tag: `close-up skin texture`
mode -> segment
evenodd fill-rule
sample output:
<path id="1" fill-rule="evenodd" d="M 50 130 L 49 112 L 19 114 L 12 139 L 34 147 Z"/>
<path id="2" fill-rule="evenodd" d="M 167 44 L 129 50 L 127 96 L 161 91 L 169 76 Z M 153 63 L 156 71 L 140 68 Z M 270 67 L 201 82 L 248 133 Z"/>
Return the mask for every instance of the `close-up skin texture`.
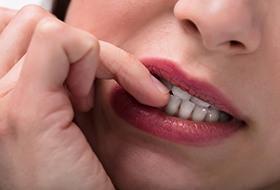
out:
<path id="1" fill-rule="evenodd" d="M 159 113 L 146 107 L 138 107 L 133 103 L 124 105 L 129 99 L 122 98 L 126 95 L 115 93 L 115 81 L 99 81 L 97 85 L 95 110 L 85 115 L 81 114 L 78 118 L 78 123 L 86 128 L 89 139 L 110 177 L 120 189 L 259 189 L 279 188 L 280 171 L 279 158 L 280 131 L 279 124 L 280 90 L 278 82 L 280 78 L 279 49 L 280 3 L 276 0 L 228 0 L 196 1 L 192 0 L 114 1 L 85 1 L 73 0 L 70 6 L 66 20 L 69 24 L 91 32 L 99 39 L 110 42 L 132 54 L 148 66 L 151 72 L 184 89 L 193 95 L 230 114 L 238 121 L 232 130 L 228 120 L 221 127 L 235 132 L 211 132 L 216 129 L 213 122 L 205 127 L 205 133 L 195 129 L 184 129 L 200 127 L 196 122 L 188 124 L 182 119 L 175 120 Z M 192 130 L 195 137 L 188 137 Z M 185 128 L 176 130 L 172 126 Z M 166 129 L 170 132 L 175 134 L 165 134 Z"/>
<path id="2" fill-rule="evenodd" d="M 1 8 L 2 19 L 0 23 L 0 44 L 10 44 L 0 49 L 0 189 L 76 189 L 167 190 L 280 190 L 280 118 L 278 113 L 280 109 L 280 44 L 280 1 L 274 0 L 71 0 L 67 9 L 57 18 L 50 13 L 36 6 L 28 6 L 18 11 Z"/>

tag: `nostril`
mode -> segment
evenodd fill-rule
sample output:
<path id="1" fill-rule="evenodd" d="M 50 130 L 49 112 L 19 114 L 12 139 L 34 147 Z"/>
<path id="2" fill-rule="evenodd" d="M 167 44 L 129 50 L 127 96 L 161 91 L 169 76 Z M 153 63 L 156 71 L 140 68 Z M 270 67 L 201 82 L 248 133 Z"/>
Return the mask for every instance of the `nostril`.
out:
<path id="1" fill-rule="evenodd" d="M 199 30 L 196 24 L 190 20 L 185 20 L 186 27 L 187 25 L 189 29 L 191 29 L 196 32 L 199 32 Z"/>
<path id="2" fill-rule="evenodd" d="M 198 28 L 194 22 L 190 21 L 189 20 L 189 25 L 194 29 L 192 30 L 199 31 Z"/>
<path id="3" fill-rule="evenodd" d="M 235 40 L 230 40 L 216 45 L 214 44 L 206 44 L 209 49 L 214 50 L 221 52 L 231 54 L 229 55 L 237 54 L 241 54 L 245 52 L 247 52 L 247 46 L 243 43 L 239 41 Z M 210 46 L 211 45 L 213 46 Z"/>
<path id="4" fill-rule="evenodd" d="M 235 48 L 240 49 L 245 49 L 246 48 L 244 44 L 240 42 L 235 40 L 231 40 L 230 42 L 229 40 L 229 44 L 231 48 L 234 48 L 237 49 Z"/>
<path id="5" fill-rule="evenodd" d="M 230 40 L 226 42 L 220 44 L 219 47 L 226 47 L 232 50 L 240 50 L 238 51 L 242 50 L 245 50 L 246 48 L 246 47 L 242 42 L 235 40 Z M 192 31 L 196 33 L 201 34 L 199 29 L 198 27 L 193 21 L 189 20 L 186 20 L 184 21 L 185 25 L 189 31 Z"/>

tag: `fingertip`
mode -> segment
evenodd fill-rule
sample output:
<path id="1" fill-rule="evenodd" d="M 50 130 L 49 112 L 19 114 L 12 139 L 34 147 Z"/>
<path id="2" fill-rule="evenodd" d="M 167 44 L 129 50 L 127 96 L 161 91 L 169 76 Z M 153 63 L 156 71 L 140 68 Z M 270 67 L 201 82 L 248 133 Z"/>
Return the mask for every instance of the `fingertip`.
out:
<path id="1" fill-rule="evenodd" d="M 156 93 L 148 91 L 144 92 L 142 92 L 142 94 L 133 95 L 137 100 L 138 101 L 143 104 L 146 105 L 158 108 L 164 107 L 168 102 L 170 97 L 169 93 L 161 93 L 163 92 Z"/>
<path id="2" fill-rule="evenodd" d="M 153 91 L 150 90 L 145 93 L 146 99 L 147 101 L 143 104 L 146 104 L 155 107 L 162 107 L 166 105 L 168 103 L 169 99 L 169 95 L 170 89 L 169 89 L 161 82 L 155 77 L 153 75 L 149 75 L 151 76 L 152 83 L 150 83 L 154 86 Z"/>
<path id="3" fill-rule="evenodd" d="M 158 108 L 166 106 L 169 100 L 170 95 L 168 94 L 170 93 L 164 93 L 166 94 L 162 94 L 161 97 L 157 97 L 153 103 L 154 105 L 154 107 L 158 107 Z"/>
<path id="4" fill-rule="evenodd" d="M 161 93 L 165 95 L 166 95 L 167 93 L 168 95 L 170 90 L 162 83 L 155 77 L 152 75 L 151 74 L 151 78 L 155 86 Z"/>

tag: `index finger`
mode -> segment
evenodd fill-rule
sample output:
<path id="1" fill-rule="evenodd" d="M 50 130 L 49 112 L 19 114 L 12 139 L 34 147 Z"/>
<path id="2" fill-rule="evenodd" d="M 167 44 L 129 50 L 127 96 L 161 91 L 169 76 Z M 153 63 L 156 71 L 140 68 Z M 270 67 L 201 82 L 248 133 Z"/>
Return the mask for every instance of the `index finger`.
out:
<path id="1" fill-rule="evenodd" d="M 154 77 L 150 73 L 148 69 L 138 60 L 134 56 L 115 46 L 111 44 L 104 42 L 100 41 L 100 59 L 102 63 L 99 67 L 97 71 L 97 78 L 105 79 L 109 79 L 113 78 L 127 91 L 135 98 L 140 102 L 144 104 L 157 107 L 161 107 L 167 104 L 169 97 L 169 89 L 166 87 Z"/>

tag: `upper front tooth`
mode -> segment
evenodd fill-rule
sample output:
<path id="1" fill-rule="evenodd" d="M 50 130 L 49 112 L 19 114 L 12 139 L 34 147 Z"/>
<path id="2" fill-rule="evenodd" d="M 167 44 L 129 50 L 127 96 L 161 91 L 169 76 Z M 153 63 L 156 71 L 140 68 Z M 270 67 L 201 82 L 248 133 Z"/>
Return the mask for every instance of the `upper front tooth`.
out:
<path id="1" fill-rule="evenodd" d="M 185 91 L 184 92 L 181 88 L 174 86 L 173 85 L 172 90 L 173 94 L 183 100 L 190 100 L 192 96 L 193 95 L 191 95 Z"/>
<path id="2" fill-rule="evenodd" d="M 182 105 L 181 103 L 178 115 L 181 118 L 187 119 L 190 118 L 192 112 L 195 107 L 195 104 L 191 102 L 188 100 L 183 100 Z"/>
<path id="3" fill-rule="evenodd" d="M 192 102 L 202 107 L 209 107 L 210 105 L 210 104 L 198 98 L 194 97 L 192 97 L 191 99 L 191 103 Z"/>
<path id="4" fill-rule="evenodd" d="M 178 110 L 182 100 L 179 98 L 173 95 L 170 95 L 170 98 L 168 103 L 166 107 L 166 113 L 170 115 L 175 115 L 175 114 Z"/>

